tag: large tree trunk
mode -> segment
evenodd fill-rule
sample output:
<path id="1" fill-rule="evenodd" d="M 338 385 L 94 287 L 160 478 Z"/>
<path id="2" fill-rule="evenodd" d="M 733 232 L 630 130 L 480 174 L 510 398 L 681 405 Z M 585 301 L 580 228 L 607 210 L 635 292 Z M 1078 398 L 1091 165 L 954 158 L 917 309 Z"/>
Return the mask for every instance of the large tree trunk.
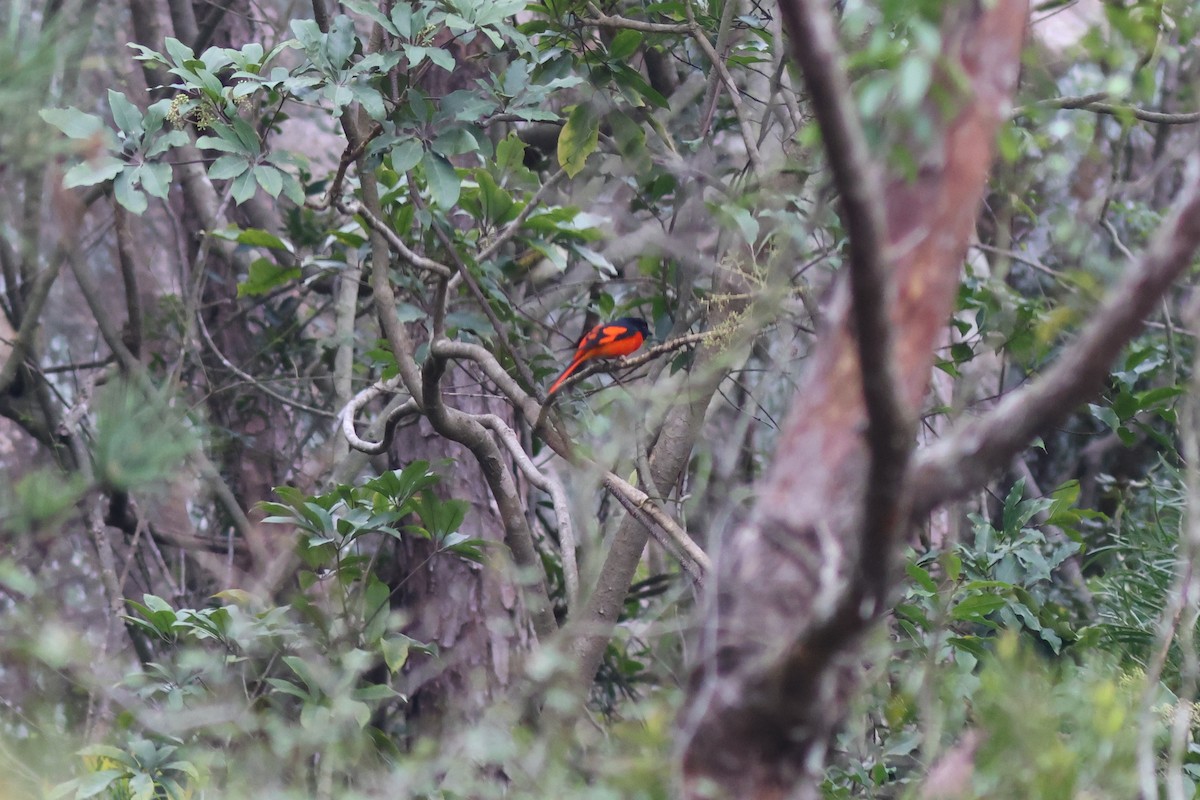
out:
<path id="1" fill-rule="evenodd" d="M 728 535 L 703 629 L 704 637 L 681 723 L 686 787 L 690 797 L 780 798 L 817 796 L 817 776 L 829 738 L 842 717 L 857 673 L 857 642 L 880 608 L 888 589 L 886 566 L 895 542 L 879 535 L 886 528 L 864 524 L 878 509 L 865 509 L 872 463 L 863 383 L 848 292 L 841 292 L 779 442 L 773 466 L 759 489 L 759 503 L 750 521 Z M 934 141 L 912 160 L 923 167 L 914 181 L 894 180 L 887 185 L 885 261 L 894 291 L 885 318 L 892 332 L 896 399 L 912 414 L 919 406 L 928 386 L 933 349 L 952 309 L 961 267 L 992 158 L 994 138 L 1016 83 L 1027 14 L 1026 0 L 1000 0 L 994 3 L 972 3 L 952 13 L 943 33 L 943 53 L 949 62 L 940 78 L 941 90 L 955 99 L 928 112 L 940 121 Z M 797 32 L 795 8 L 782 8 L 794 49 L 809 46 Z M 812 7 L 801 13 L 825 13 Z"/>
<path id="2" fill-rule="evenodd" d="M 409 538 L 396 549 L 394 563 L 380 566 L 390 572 L 389 583 L 398 587 L 397 606 L 408 615 L 407 634 L 420 641 L 438 646 L 437 658 L 414 654 L 407 668 L 408 722 L 419 732 L 436 735 L 439 729 L 478 715 L 520 672 L 519 663 L 534 641 L 527 610 L 521 600 L 522 590 L 513 576 L 511 561 L 501 556 L 505 530 L 489 488 L 471 452 L 462 445 L 448 441 L 423 423 L 402 429 L 391 449 L 400 467 L 418 458 L 436 463 L 450 457 L 454 468 L 442 471 L 441 494 L 471 504 L 460 532 L 495 544 L 492 560 L 482 566 L 450 554 L 434 555 L 432 542 Z M 476 397 L 457 404 L 468 413 L 505 413 L 507 407 L 495 397 Z M 461 368 L 451 373 L 466 384 L 472 380 Z"/>

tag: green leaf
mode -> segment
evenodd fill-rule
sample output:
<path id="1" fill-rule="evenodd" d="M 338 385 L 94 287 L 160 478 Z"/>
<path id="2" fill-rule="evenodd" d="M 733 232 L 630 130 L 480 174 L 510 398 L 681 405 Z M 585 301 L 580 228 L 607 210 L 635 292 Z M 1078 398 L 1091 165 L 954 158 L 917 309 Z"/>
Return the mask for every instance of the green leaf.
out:
<path id="1" fill-rule="evenodd" d="M 331 66 L 340 69 L 348 60 L 355 50 L 357 39 L 353 22 L 347 15 L 339 14 L 332 22 L 325 43 L 326 50 Z"/>
<path id="2" fill-rule="evenodd" d="M 84 162 L 73 167 L 66 172 L 63 178 L 63 187 L 70 188 L 94 185 L 114 178 L 122 172 L 126 165 L 121 159 L 111 156 L 105 155 Z"/>
<path id="3" fill-rule="evenodd" d="M 429 48 L 427 55 L 430 61 L 448 72 L 453 72 L 457 63 L 450 51 L 439 47 L 434 48 Z"/>
<path id="4" fill-rule="evenodd" d="M 70 138 L 75 139 L 87 139 L 106 128 L 104 121 L 98 116 L 80 111 L 74 108 L 63 109 L 41 109 L 39 114 L 43 120 L 57 128 Z"/>
<path id="5" fill-rule="evenodd" d="M 148 202 L 144 193 L 133 186 L 133 170 L 123 170 L 114 183 L 114 196 L 120 204 L 132 213 L 139 215 L 145 212 L 148 206 Z"/>
<path id="6" fill-rule="evenodd" d="M 140 139 L 144 132 L 142 113 L 128 100 L 124 94 L 108 89 L 108 99 L 115 123 L 120 130 L 132 139 Z"/>
<path id="7" fill-rule="evenodd" d="M 280 692 L 304 700 L 309 700 L 309 694 L 303 690 L 293 682 L 283 679 L 275 678 L 267 678 L 266 682 Z"/>
<path id="8" fill-rule="evenodd" d="M 305 684 L 311 693 L 320 689 L 320 683 L 314 676 L 309 666 L 301 657 L 295 656 L 284 656 L 282 659 Z"/>
<path id="9" fill-rule="evenodd" d="M 559 162 L 569 177 L 573 177 L 581 171 L 587 158 L 595 149 L 598 143 L 600 119 L 587 102 L 575 106 L 559 136 L 557 154 Z"/>
<path id="10" fill-rule="evenodd" d="M 1094 417 L 1102 422 L 1111 430 L 1116 431 L 1120 426 L 1120 420 L 1115 412 L 1110 408 L 1094 404 L 1089 404 L 1088 408 Z"/>
<path id="11" fill-rule="evenodd" d="M 347 87 L 351 95 L 363 108 L 372 119 L 379 121 L 385 120 L 386 110 L 381 92 L 367 85 L 354 83 Z"/>
<path id="12" fill-rule="evenodd" d="M 232 186 L 232 196 L 235 201 L 240 204 L 248 200 L 255 194 L 257 186 L 253 170 L 247 170 L 234 179 Z"/>
<path id="13" fill-rule="evenodd" d="M 142 772 L 138 772 L 129 779 L 130 800 L 151 800 L 155 797 L 156 787 L 153 780 L 149 774 Z"/>
<path id="14" fill-rule="evenodd" d="M 173 63 L 177 65 L 182 65 L 186 62 L 194 59 L 194 51 L 189 47 L 173 37 L 167 37 L 164 42 L 165 48 Z"/>
<path id="15" fill-rule="evenodd" d="M 900 65 L 896 79 L 898 88 L 898 100 L 903 108 L 914 108 L 924 97 L 930 85 L 932 76 L 932 61 L 923 53 L 915 53 L 903 61 Z"/>
<path id="16" fill-rule="evenodd" d="M 236 178 L 250 169 L 250 164 L 245 158 L 239 155 L 225 155 L 216 159 L 209 168 L 208 175 L 212 180 L 226 180 Z"/>
<path id="17" fill-rule="evenodd" d="M 238 232 L 236 238 L 237 243 L 252 246 L 259 246 L 289 252 L 293 251 L 292 246 L 273 234 L 261 229 L 246 229 Z"/>
<path id="18" fill-rule="evenodd" d="M 411 647 L 412 639 L 404 635 L 400 634 L 393 637 L 384 639 L 380 643 L 380 648 L 386 664 L 390 672 L 394 674 L 406 664 Z"/>
<path id="19" fill-rule="evenodd" d="M 392 35 L 399 35 L 399 32 L 391 20 L 380 11 L 376 2 L 369 2 L 365 0 L 342 0 L 342 5 L 349 9 L 366 17 L 377 23 Z"/>
<path id="20" fill-rule="evenodd" d="M 434 203 L 442 209 L 449 209 L 457 203 L 461 188 L 461 182 L 453 166 L 443 157 L 435 153 L 428 151 L 423 154 L 422 160 L 431 197 Z"/>
<path id="21" fill-rule="evenodd" d="M 455 126 L 438 135 L 431 144 L 431 149 L 443 155 L 451 156 L 474 152 L 480 149 L 479 143 L 469 130 L 461 126 Z"/>
<path id="22" fill-rule="evenodd" d="M 906 573 L 924 589 L 932 594 L 937 594 L 937 585 L 926 570 L 917 564 L 910 563 L 906 565 Z"/>
<path id="23" fill-rule="evenodd" d="M 262 165 L 254 166 L 254 175 L 259 185 L 269 194 L 273 197 L 278 197 L 283 187 L 283 182 L 281 174 L 278 170 L 273 167 Z"/>
<path id="24" fill-rule="evenodd" d="M 202 778 L 196 766 L 191 761 L 183 760 L 176 760 L 163 765 L 161 771 L 171 771 L 180 772 L 188 776 L 193 780 L 198 781 Z"/>
<path id="25" fill-rule="evenodd" d="M 400 143 L 389 152 L 388 156 L 392 169 L 398 173 L 406 173 L 419 163 L 422 157 L 423 149 L 419 140 L 409 139 Z"/>
<path id="26" fill-rule="evenodd" d="M 1020 508 L 1025 486 L 1025 480 L 1021 477 L 1011 488 L 1004 502 L 1002 518 L 1002 531 L 1012 532 L 1020 527 L 1018 520 Z"/>
<path id="27" fill-rule="evenodd" d="M 281 171 L 283 183 L 283 194 L 290 200 L 297 205 L 302 205 L 305 201 L 305 196 L 304 189 L 299 180 L 293 175 L 285 171 Z"/>
<path id="28" fill-rule="evenodd" d="M 402 696 L 395 689 L 385 684 L 371 684 L 354 690 L 351 695 L 355 700 L 367 702 L 376 702 L 391 699 Z"/>
<path id="29" fill-rule="evenodd" d="M 405 39 L 411 39 L 413 34 L 413 21 L 412 19 L 414 10 L 412 6 L 406 3 L 398 3 L 394 5 L 391 14 L 391 20 L 396 31 L 399 36 Z"/>
<path id="30" fill-rule="evenodd" d="M 96 795 L 104 791 L 115 781 L 124 777 L 127 773 L 123 770 L 104 770 L 96 772 L 89 773 L 79 779 L 75 795 L 76 800 L 82 800 Z"/>
<path id="31" fill-rule="evenodd" d="M 1173 385 L 1154 388 L 1137 394 L 1137 401 L 1141 409 L 1147 409 L 1167 400 L 1180 396 L 1184 391 L 1183 386 Z"/>
<path id="32" fill-rule="evenodd" d="M 390 592 L 389 587 L 374 576 L 370 575 L 364 594 L 364 622 L 363 639 L 370 644 L 379 640 L 386 631 L 389 620 L 389 611 L 388 604 Z"/>
<path id="33" fill-rule="evenodd" d="M 131 760 L 128 754 L 121 750 L 111 746 L 99 744 L 92 744 L 84 747 L 77 751 L 81 757 L 106 758 L 122 764 L 131 764 Z"/>
<path id="34" fill-rule="evenodd" d="M 160 199 L 167 199 L 172 179 L 172 167 L 166 163 L 144 163 L 137 169 L 141 185 L 147 193 Z"/>
<path id="35" fill-rule="evenodd" d="M 739 206 L 728 205 L 721 208 L 722 215 L 727 217 L 740 231 L 744 240 L 747 244 L 754 245 L 758 238 L 759 228 L 758 222 L 748 210 Z"/>
<path id="36" fill-rule="evenodd" d="M 217 129 L 218 136 L 202 136 L 197 139 L 196 146 L 203 149 L 213 149 L 232 154 L 250 155 L 254 152 L 246 150 L 230 129 L 224 127 Z"/>
<path id="37" fill-rule="evenodd" d="M 262 295 L 287 282 L 299 279 L 302 275 L 300 268 L 279 266 L 269 259 L 259 258 L 251 263 L 247 280 L 238 284 L 237 297 L 241 297 Z"/>
<path id="38" fill-rule="evenodd" d="M 243 152 L 254 155 L 256 155 L 260 152 L 261 144 L 257 133 L 253 127 L 245 120 L 239 117 L 234 118 L 230 127 L 233 135 L 243 148 Z"/>
<path id="39" fill-rule="evenodd" d="M 986 616 L 1005 606 L 1008 602 L 1005 597 L 992 594 L 975 594 L 967 597 L 951 609 L 951 615 L 953 619 L 961 621 L 973 621 L 978 622 L 983 621 Z"/>
<path id="40" fill-rule="evenodd" d="M 169 130 L 155 137 L 150 145 L 145 149 L 143 154 L 145 158 L 152 158 L 162 154 L 174 147 L 181 147 L 189 143 L 188 134 L 182 130 Z"/>
<path id="41" fill-rule="evenodd" d="M 634 105 L 639 107 L 645 105 L 644 101 L 648 101 L 653 105 L 660 108 L 667 108 L 669 104 L 665 97 L 650 86 L 640 72 L 622 63 L 609 63 L 613 71 L 616 84 L 621 93 Z"/>
<path id="42" fill-rule="evenodd" d="M 619 32 L 613 39 L 609 46 L 609 57 L 614 60 L 623 61 L 631 57 L 637 50 L 643 39 L 643 34 L 635 30 L 626 29 Z"/>
<path id="43" fill-rule="evenodd" d="M 479 187 L 482 213 L 485 220 L 494 224 L 500 224 L 506 221 L 515 204 L 510 195 L 497 185 L 493 177 L 485 170 L 480 169 L 475 171 L 475 177 Z"/>

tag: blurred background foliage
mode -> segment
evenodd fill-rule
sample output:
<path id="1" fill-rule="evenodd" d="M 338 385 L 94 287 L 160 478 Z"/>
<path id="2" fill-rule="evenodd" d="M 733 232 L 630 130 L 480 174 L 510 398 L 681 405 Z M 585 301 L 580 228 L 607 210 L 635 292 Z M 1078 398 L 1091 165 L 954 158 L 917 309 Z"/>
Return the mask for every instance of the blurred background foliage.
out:
<path id="1" fill-rule="evenodd" d="M 696 595 L 670 554 L 652 547 L 639 568 L 584 708 L 569 687 L 570 650 L 531 647 L 519 590 L 543 579 L 559 622 L 573 613 L 551 497 L 524 486 L 543 573 L 466 594 L 463 576 L 513 572 L 489 500 L 471 492 L 470 456 L 405 423 L 413 438 L 372 460 L 347 456 L 335 416 L 354 392 L 398 371 L 376 325 L 359 158 L 371 169 L 386 223 L 416 252 L 465 260 L 443 323 L 450 339 L 484 345 L 515 375 L 521 362 L 546 386 L 587 321 L 641 313 L 661 339 L 705 329 L 734 299 L 721 274 L 735 265 L 749 276 L 754 303 L 730 338 L 733 356 L 670 510 L 717 559 L 721 532 L 744 515 L 799 377 L 845 242 L 810 121 L 769 3 L 709 3 L 341 2 L 320 25 L 303 3 L 23 2 L 10 2 L 0 21 L 0 231 L 5 327 L 0 330 L 0 797 L 670 797 L 674 790 L 672 731 L 693 652 L 688 634 Z M 1193 567 L 1180 546 L 1189 525 L 1187 444 L 1197 320 L 1189 286 L 1180 286 L 1114 368 L 1102 398 L 1044 437 L 979 497 L 939 512 L 908 546 L 902 594 L 872 647 L 868 675 L 825 773 L 827 797 L 1131 797 L 1149 782 L 1192 798 L 1200 772 L 1193 708 L 1197 680 Z M 1016 387 L 1050 361 L 1167 210 L 1197 136 L 1200 7 L 1190 0 L 1079 2 L 1040 3 L 1034 14 L 1021 91 L 1006 129 L 926 411 L 924 439 Z M 877 150 L 900 175 L 916 171 L 910 149 L 927 135 L 945 3 L 850 0 L 838 6 L 856 100 Z M 681 349 L 653 379 L 559 400 L 581 451 L 627 475 L 645 455 L 645 427 L 682 401 L 691 353 Z M 566 468 L 585 579 L 593 578 L 621 514 L 595 474 Z M 438 300 L 425 274 L 393 264 L 402 322 L 423 330 Z M 460 612 L 493 637 L 472 656 L 427 617 Z M 455 402 L 487 404 L 492 385 L 475 372 L 455 377 Z M 344 114 L 376 127 L 357 154 L 341 139 Z M 698 35 L 717 49 L 738 95 L 717 81 Z M 697 200 L 710 213 L 708 227 L 674 226 Z M 599 13 L 647 22 L 643 30 L 597 24 Z M 472 665 L 433 696 L 428 686 L 467 660 Z M 21 324 L 32 312 L 41 331 L 22 340 Z M 429 612 L 430 594 L 458 608 Z M 480 257 L 512 225 L 506 246 Z"/>

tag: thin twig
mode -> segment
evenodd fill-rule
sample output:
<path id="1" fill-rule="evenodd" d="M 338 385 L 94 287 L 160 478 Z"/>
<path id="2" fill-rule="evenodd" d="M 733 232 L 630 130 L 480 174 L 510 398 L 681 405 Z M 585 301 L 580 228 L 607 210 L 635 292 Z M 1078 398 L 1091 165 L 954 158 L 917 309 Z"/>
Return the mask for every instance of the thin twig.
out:
<path id="1" fill-rule="evenodd" d="M 566 174 L 565 169 L 560 169 L 549 178 L 538 190 L 514 220 L 507 225 L 499 234 L 481 249 L 476 257 L 476 261 L 481 262 L 491 257 L 495 252 L 515 235 L 534 210 L 538 207 L 545 196 Z"/>
<path id="2" fill-rule="evenodd" d="M 739 89 L 733 79 L 724 60 L 708 40 L 706 34 L 696 21 L 690 0 L 685 0 L 691 35 L 712 64 L 728 93 L 754 173 L 761 179 L 765 174 L 765 169 L 757 144 L 757 138 L 749 120 Z"/>
<path id="3" fill-rule="evenodd" d="M 226 357 L 216 344 L 208 330 L 202 314 L 197 314 L 197 327 L 201 334 L 204 341 L 211 351 L 225 367 L 242 379 L 264 393 L 283 404 L 321 417 L 336 419 L 337 414 L 297 401 L 279 393 L 264 384 L 252 375 L 239 368 Z"/>
<path id="4" fill-rule="evenodd" d="M 474 417 L 497 436 L 508 450 L 522 473 L 534 486 L 550 495 L 554 509 L 560 543 L 563 574 L 569 610 L 574 612 L 578 605 L 580 584 L 576 552 L 578 546 L 570 516 L 570 510 L 565 489 L 557 478 L 538 469 L 521 445 L 515 432 L 503 419 L 493 414 L 481 414 Z"/>
<path id="5" fill-rule="evenodd" d="M 1026 265 L 1055 278 L 1061 280 L 1062 276 L 1058 271 L 1031 257 L 1026 254 L 1016 251 L 975 242 L 969 246 L 978 250 L 1002 256 L 1009 259 Z"/>
<path id="6" fill-rule="evenodd" d="M 371 210 L 362 204 L 354 202 L 339 203 L 339 210 L 352 215 L 359 215 L 374 230 L 382 235 L 391 249 L 397 253 L 408 263 L 416 268 L 423 269 L 443 277 L 449 277 L 454 271 L 448 266 L 413 251 L 389 225 Z"/>

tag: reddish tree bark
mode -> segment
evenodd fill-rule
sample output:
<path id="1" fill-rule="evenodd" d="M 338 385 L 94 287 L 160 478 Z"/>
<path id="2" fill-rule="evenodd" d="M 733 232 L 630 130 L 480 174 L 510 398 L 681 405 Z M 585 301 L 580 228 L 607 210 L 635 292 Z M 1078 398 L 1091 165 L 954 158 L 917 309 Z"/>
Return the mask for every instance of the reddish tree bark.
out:
<path id="1" fill-rule="evenodd" d="M 868 478 L 877 471 L 872 455 L 890 451 L 869 437 L 896 434 L 895 430 L 869 431 L 869 421 L 848 292 L 842 291 L 779 441 L 778 449 L 751 520 L 728 537 L 703 630 L 702 648 L 681 721 L 684 778 L 688 797 L 774 798 L 816 796 L 815 780 L 829 737 L 843 715 L 856 671 L 858 638 L 876 616 L 888 589 L 887 565 L 906 514 L 906 497 L 898 490 L 882 494 L 890 509 L 866 508 L 881 495 Z M 891 179 L 886 185 L 884 269 L 892 278 L 885 320 L 891 331 L 894 389 L 903 413 L 914 415 L 927 389 L 935 345 L 952 309 L 962 263 L 992 159 L 994 139 L 1016 84 L 1028 9 L 1025 0 L 1000 0 L 994 3 L 972 3 L 951 13 L 942 34 L 945 65 L 938 81 L 953 101 L 928 108 L 938 122 L 933 142 L 913 159 L 923 166 L 914 180 Z M 796 19 L 824 11 L 797 3 L 781 7 L 796 52 L 811 44 Z M 801 55 L 814 104 L 830 96 L 814 90 L 810 69 L 822 67 Z M 826 138 L 837 115 L 817 110 Z M 854 158 L 842 152 L 831 146 L 831 158 Z M 911 443 L 898 450 L 906 460 Z M 870 170 L 868 163 L 847 174 Z"/>

